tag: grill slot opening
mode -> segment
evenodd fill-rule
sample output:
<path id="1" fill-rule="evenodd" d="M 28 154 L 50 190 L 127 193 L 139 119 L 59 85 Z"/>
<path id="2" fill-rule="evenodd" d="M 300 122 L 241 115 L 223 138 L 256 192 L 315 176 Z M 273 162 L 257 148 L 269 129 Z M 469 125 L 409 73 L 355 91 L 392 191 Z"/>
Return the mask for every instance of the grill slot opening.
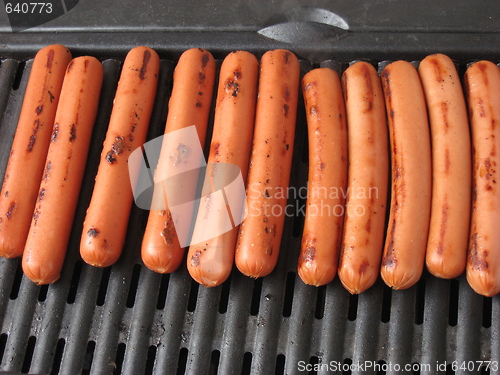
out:
<path id="1" fill-rule="evenodd" d="M 228 278 L 221 286 L 221 291 L 218 310 L 220 314 L 223 314 L 227 312 L 228 305 L 231 286 L 232 278 L 231 274 Z"/>
<path id="2" fill-rule="evenodd" d="M 126 305 L 129 309 L 130 308 L 134 307 L 137 290 L 139 284 L 139 280 L 141 272 L 141 268 L 142 268 L 140 264 L 135 264 L 132 272 L 131 279 L 128 292 Z"/>
<path id="3" fill-rule="evenodd" d="M 23 373 L 28 373 L 31 366 L 31 364 L 33 356 L 36 343 L 36 337 L 34 336 L 30 336 L 28 340 L 21 371 Z"/>
<path id="4" fill-rule="evenodd" d="M 241 375 L 250 375 L 251 373 L 250 374 L 252 359 L 252 353 L 250 352 L 245 352 L 243 356 L 242 367 Z"/>
<path id="5" fill-rule="evenodd" d="M 188 349 L 186 348 L 181 348 L 180 352 L 179 353 L 177 369 L 177 375 L 181 375 L 185 374 L 188 356 Z"/>
<path id="6" fill-rule="evenodd" d="M 322 319 L 324 316 L 325 305 L 326 299 L 326 285 L 324 285 L 317 288 L 316 306 L 315 309 L 315 318 L 318 319 Z"/>
<path id="7" fill-rule="evenodd" d="M 283 303 L 283 308 L 282 313 L 283 317 L 290 317 L 290 316 L 292 312 L 294 293 L 294 289 L 295 283 L 296 273 L 292 271 L 291 271 L 287 273 L 285 292 Z"/>
<path id="8" fill-rule="evenodd" d="M 157 351 L 157 347 L 155 345 L 151 345 L 148 349 L 147 357 L 145 367 L 145 375 L 152 374 L 153 374 L 154 366 L 156 358 Z"/>
<path id="9" fill-rule="evenodd" d="M 420 279 L 416 286 L 415 312 L 415 324 L 419 325 L 423 323 L 424 318 L 425 300 L 425 290 L 426 286 L 424 277 Z"/>
<path id="10" fill-rule="evenodd" d="M 116 355 L 115 360 L 113 373 L 116 374 L 121 374 L 122 372 L 122 368 L 126 350 L 126 344 L 124 343 L 119 343 L 117 347 Z"/>
<path id="11" fill-rule="evenodd" d="M 71 279 L 68 293 L 67 302 L 69 304 L 73 304 L 75 301 L 76 295 L 78 290 L 78 286 L 80 281 L 80 277 L 82 269 L 83 263 L 81 260 L 77 260 L 79 261 L 76 261 L 73 269 L 73 273 Z"/>
<path id="12" fill-rule="evenodd" d="M 452 279 L 450 282 L 449 312 L 448 323 L 451 326 L 456 326 L 458 319 L 459 297 L 459 281 L 456 279 Z"/>
<path id="13" fill-rule="evenodd" d="M 158 295 L 157 304 L 156 308 L 159 310 L 163 310 L 165 306 L 166 302 L 166 298 L 168 290 L 170 278 L 170 274 L 166 273 L 168 274 L 162 274 L 161 277 L 160 285 Z"/>
<path id="14" fill-rule="evenodd" d="M 351 372 L 350 367 L 351 366 L 353 362 L 351 358 L 346 358 L 343 360 L 342 367 L 342 374 L 348 375 L 352 374 L 352 370 Z"/>
<path id="15" fill-rule="evenodd" d="M 312 367 L 311 371 L 308 371 L 308 375 L 317 375 L 317 371 L 315 369 L 315 365 L 316 367 L 319 363 L 319 358 L 316 356 L 312 356 L 309 361 L 309 362 L 312 366 Z"/>
<path id="16" fill-rule="evenodd" d="M 304 192 L 296 195 L 297 196 L 293 204 L 296 205 L 296 215 L 294 215 L 293 219 L 292 236 L 295 238 L 301 238 L 303 233 L 304 223 L 305 219 L 306 197 L 304 197 Z"/>
<path id="17" fill-rule="evenodd" d="M 105 302 L 105 299 L 107 294 L 107 290 L 109 282 L 111 271 L 111 267 L 107 267 L 102 270 L 101 279 L 97 296 L 96 305 L 99 306 L 103 306 Z"/>
<path id="18" fill-rule="evenodd" d="M 275 370 L 275 374 L 278 375 L 284 374 L 286 358 L 285 355 L 281 354 L 279 354 L 276 358 Z"/>
<path id="19" fill-rule="evenodd" d="M 46 299 L 49 287 L 49 284 L 44 284 L 46 285 L 41 285 L 39 290 L 38 299 L 39 302 L 44 302 Z"/>
<path id="20" fill-rule="evenodd" d="M 384 375 L 387 373 L 382 369 L 386 368 L 387 362 L 383 360 L 381 360 L 377 362 L 377 370 L 376 374 L 379 375 Z"/>
<path id="21" fill-rule="evenodd" d="M 90 374 L 92 364 L 94 355 L 95 348 L 96 344 L 95 341 L 92 340 L 88 342 L 82 367 L 82 375 L 85 375 Z"/>
<path id="22" fill-rule="evenodd" d="M 252 316 L 256 316 L 259 312 L 260 306 L 260 299 L 262 291 L 262 282 L 263 284 L 262 278 L 258 278 L 253 281 L 253 285 L 252 296 L 251 300 L 250 313 Z"/>
<path id="23" fill-rule="evenodd" d="M 18 66 L 14 80 L 12 86 L 12 90 L 15 91 L 19 89 L 26 66 L 26 62 L 25 61 L 21 61 Z"/>
<path id="24" fill-rule="evenodd" d="M 392 293 L 392 289 L 384 285 L 383 288 L 382 307 L 381 322 L 383 323 L 387 323 L 390 321 L 391 309 Z"/>
<path id="25" fill-rule="evenodd" d="M 19 294 L 21 284 L 23 276 L 23 273 L 21 264 L 20 259 L 17 262 L 17 266 L 15 272 L 14 278 L 11 289 L 10 295 L 10 299 L 13 300 L 17 299 Z"/>
<path id="26" fill-rule="evenodd" d="M 61 362 L 62 362 L 63 355 L 66 342 L 64 338 L 60 338 L 57 342 L 57 343 L 52 366 L 51 375 L 54 375 L 59 374 Z"/>
<path id="27" fill-rule="evenodd" d="M 194 312 L 196 308 L 198 295 L 199 285 L 193 278 L 191 281 L 191 285 L 189 293 L 187 309 L 188 312 Z"/>
<path id="28" fill-rule="evenodd" d="M 220 357 L 220 351 L 218 350 L 213 350 L 211 356 L 209 371 L 209 374 L 212 375 L 216 375 L 218 374 L 218 370 Z"/>
<path id="29" fill-rule="evenodd" d="M 483 365 L 480 369 L 480 374 L 483 375 L 488 375 L 490 374 L 490 370 L 488 369 L 484 366 Z"/>
<path id="30" fill-rule="evenodd" d="M 353 294 L 349 296 L 348 321 L 352 321 L 356 320 L 357 316 L 358 306 L 358 301 L 359 299 L 358 294 Z"/>
<path id="31" fill-rule="evenodd" d="M 483 297 L 483 309 L 482 322 L 482 326 L 485 328 L 490 328 L 492 323 L 492 298 L 490 297 Z"/>
<path id="32" fill-rule="evenodd" d="M 0 336 L 0 363 L 2 363 L 3 356 L 5 351 L 6 344 L 8 336 L 6 333 L 2 333 Z"/>

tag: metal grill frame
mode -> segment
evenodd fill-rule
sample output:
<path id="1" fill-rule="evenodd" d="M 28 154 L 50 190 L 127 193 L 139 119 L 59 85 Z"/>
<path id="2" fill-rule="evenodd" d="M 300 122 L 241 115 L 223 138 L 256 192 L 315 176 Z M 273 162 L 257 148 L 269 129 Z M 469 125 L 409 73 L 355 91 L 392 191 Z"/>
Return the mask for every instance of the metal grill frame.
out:
<path id="1" fill-rule="evenodd" d="M 323 367 L 314 373 L 391 374 L 401 373 L 388 365 L 429 364 L 431 368 L 407 373 L 432 374 L 500 374 L 500 369 L 478 369 L 476 361 L 500 361 L 500 296 L 488 298 L 474 294 L 463 276 L 453 280 L 439 280 L 426 272 L 417 285 L 405 291 L 392 291 L 379 279 L 374 287 L 358 296 L 350 296 L 337 279 L 327 286 L 318 288 L 304 285 L 296 273 L 303 217 L 287 217 L 278 266 L 271 275 L 256 281 L 243 276 L 235 268 L 229 280 L 219 287 L 208 289 L 192 282 L 184 266 L 172 275 L 157 275 L 143 266 L 139 252 L 148 212 L 133 207 L 124 252 L 118 263 L 103 270 L 85 265 L 78 253 L 79 239 L 85 211 L 91 196 L 95 174 L 122 62 L 126 52 L 136 45 L 150 45 L 162 56 L 160 79 L 148 140 L 163 133 L 173 69 L 180 53 L 188 48 L 201 46 L 210 50 L 219 61 L 231 50 L 245 49 L 259 56 L 268 49 L 289 48 L 301 57 L 302 74 L 317 66 L 329 66 L 341 72 L 352 60 L 365 59 L 375 64 L 397 59 L 418 60 L 430 53 L 443 52 L 455 59 L 462 75 L 467 63 L 482 58 L 500 62 L 500 51 L 491 47 L 500 45 L 500 30 L 451 32 L 409 30 L 389 31 L 352 32 L 330 44 L 283 43 L 264 38 L 253 30 L 193 32 L 171 30 L 164 34 L 150 31 L 115 33 L 94 29 L 90 38 L 80 30 L 56 34 L 40 31 L 31 33 L 3 34 L 0 48 L 0 177 L 2 181 L 33 57 L 37 50 L 48 44 L 59 43 L 67 45 L 75 56 L 87 54 L 99 57 L 103 62 L 105 76 L 101 99 L 73 230 L 61 279 L 51 286 L 36 286 L 22 275 L 19 260 L 0 259 L 0 372 L 43 374 L 141 374 L 302 374 L 300 363 Z M 304 186 L 307 179 L 307 151 L 304 107 L 300 98 L 291 186 Z M 380 371 L 353 367 L 353 371 L 329 371 L 335 366 L 366 362 L 378 365 Z M 474 362 L 474 370 L 452 370 L 454 362 L 458 365 Z M 446 367 L 444 372 L 436 372 L 437 363 Z M 290 204 L 302 204 L 291 199 Z"/>

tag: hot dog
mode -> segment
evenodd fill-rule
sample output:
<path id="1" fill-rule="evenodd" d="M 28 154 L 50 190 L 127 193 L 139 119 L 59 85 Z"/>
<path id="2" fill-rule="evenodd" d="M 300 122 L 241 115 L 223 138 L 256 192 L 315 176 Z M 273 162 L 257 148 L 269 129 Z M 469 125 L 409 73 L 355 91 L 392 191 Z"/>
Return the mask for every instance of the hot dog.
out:
<path id="1" fill-rule="evenodd" d="M 465 269 L 470 219 L 471 189 L 471 143 L 469 126 L 464 96 L 456 68 L 450 58 L 441 54 L 435 54 L 427 57 L 421 61 L 418 69 L 425 95 L 429 116 L 432 140 L 432 203 L 430 224 L 426 255 L 426 261 L 427 269 L 435 276 L 448 279 L 459 276 Z"/>
<path id="2" fill-rule="evenodd" d="M 347 132 L 344 100 L 339 76 L 334 70 L 327 68 L 318 68 L 307 73 L 302 79 L 302 89 L 305 105 L 308 131 L 309 155 L 308 192 L 307 197 L 306 212 L 301 247 L 298 262 L 298 274 L 304 283 L 317 286 L 324 285 L 333 280 L 336 275 L 341 242 L 344 217 L 344 195 L 347 185 Z M 332 194 L 332 188 L 336 189 L 339 194 Z"/>
<path id="3" fill-rule="evenodd" d="M 100 62 L 93 57 L 83 56 L 70 61 L 66 72 L 52 132 L 51 141 L 47 155 L 44 171 L 22 260 L 22 268 L 27 277 L 37 284 L 47 284 L 56 281 L 59 277 L 65 256 L 84 171 L 99 99 L 103 76 L 103 69 Z"/>
<path id="4" fill-rule="evenodd" d="M 133 150 L 145 142 L 156 91 L 159 71 L 159 58 L 156 52 L 149 48 L 140 46 L 133 49 L 128 53 L 123 65 L 122 71 L 115 96 L 114 103 L 96 177 L 93 194 L 86 215 L 80 245 L 80 253 L 84 261 L 94 266 L 105 267 L 115 263 L 121 254 L 124 243 L 133 197 L 127 162 L 128 157 Z"/>
<path id="5" fill-rule="evenodd" d="M 212 180 L 217 179 L 216 184 L 226 186 L 233 182 L 232 173 L 224 169 L 227 165 L 215 163 L 227 163 L 238 167 L 244 180 L 246 180 L 253 134 L 258 77 L 258 62 L 254 55 L 244 51 L 238 51 L 229 54 L 224 60 L 221 67 L 215 113 L 214 126 L 208 162 L 207 176 L 204 181 L 209 185 L 214 184 Z M 227 279 L 233 267 L 235 249 L 238 232 L 238 224 L 228 231 L 222 226 L 229 213 L 234 220 L 238 214 L 230 209 L 228 213 L 225 200 L 220 201 L 222 206 L 215 205 L 213 194 L 206 194 L 201 199 L 193 235 L 193 241 L 203 237 L 208 239 L 190 246 L 188 254 L 187 268 L 191 276 L 200 283 L 208 287 L 219 285 Z M 217 236 L 210 235 L 214 233 L 224 233 Z"/>
<path id="6" fill-rule="evenodd" d="M 169 102 L 169 107 L 165 130 L 165 134 L 169 133 L 195 125 L 199 140 L 204 147 L 206 135 L 215 78 L 215 61 L 213 57 L 208 51 L 198 48 L 186 50 L 180 57 L 174 72 L 174 80 L 172 92 Z M 166 205 L 164 210 L 151 209 L 142 243 L 141 252 L 142 259 L 145 265 L 152 270 L 161 273 L 167 273 L 175 271 L 179 267 L 184 255 L 184 250 L 180 243 L 174 224 L 176 218 L 165 201 Z M 172 159 L 164 143 L 161 151 L 155 174 L 155 188 L 154 195 L 158 194 L 163 195 L 162 182 L 170 176 L 175 176 L 181 165 L 176 158 Z M 171 194 L 181 193 L 185 197 L 192 197 L 187 200 L 192 202 L 195 198 L 198 178 L 196 173 L 185 177 Z M 195 207 L 193 203 L 183 211 L 191 215 Z M 173 200 L 177 197 L 171 195 L 168 200 Z"/>
<path id="7" fill-rule="evenodd" d="M 389 161 L 387 124 L 384 100 L 381 84 L 376 70 L 370 63 L 358 62 L 348 68 L 341 76 L 346 104 L 349 163 L 345 222 L 341 255 L 339 266 L 339 278 L 346 289 L 353 294 L 361 293 L 373 285 L 378 277 L 384 241 L 385 218 L 387 207 L 388 175 Z"/>
<path id="8" fill-rule="evenodd" d="M 381 267 L 381 275 L 386 284 L 395 289 L 407 289 L 418 281 L 423 271 L 429 226 L 431 202 L 431 159 L 430 136 L 424 95 L 417 71 L 409 62 L 395 61 L 384 68 L 381 77 L 388 118 L 391 152 L 392 176 L 390 214 Z"/>
<path id="9" fill-rule="evenodd" d="M 275 268 L 278 259 L 285 215 L 286 193 L 289 183 L 294 142 L 295 128 L 300 72 L 300 65 L 295 55 L 287 50 L 273 50 L 265 53 L 261 59 L 259 83 L 253 143 L 247 182 L 247 216 L 240 227 L 236 249 L 235 262 L 238 269 L 244 274 L 255 278 L 267 275 Z"/>
<path id="10" fill-rule="evenodd" d="M 31 221 L 48 148 L 53 124 L 66 68 L 71 59 L 71 54 L 67 48 L 61 45 L 50 45 L 40 50 L 36 55 L 33 62 L 15 136 L 13 142 L 0 196 L 0 256 L 10 258 L 19 257 L 23 252 Z"/>
<path id="11" fill-rule="evenodd" d="M 500 233 L 498 229 L 498 224 L 500 220 L 500 191 L 497 185 L 498 178 L 497 167 L 500 163 L 500 157 L 498 153 L 500 148 L 500 70 L 495 64 L 485 61 L 480 61 L 470 65 L 465 74 L 465 82 L 472 133 L 473 157 L 473 180 L 472 211 L 469 248 L 466 269 L 466 277 L 471 287 L 478 293 L 485 296 L 492 296 L 500 293 Z"/>

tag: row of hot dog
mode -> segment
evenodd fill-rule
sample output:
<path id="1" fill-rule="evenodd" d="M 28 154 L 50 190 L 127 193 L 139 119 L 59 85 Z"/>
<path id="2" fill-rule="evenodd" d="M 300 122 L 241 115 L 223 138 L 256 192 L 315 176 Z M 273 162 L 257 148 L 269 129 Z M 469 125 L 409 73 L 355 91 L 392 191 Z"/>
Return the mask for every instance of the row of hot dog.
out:
<path id="1" fill-rule="evenodd" d="M 205 239 L 188 247 L 187 267 L 192 277 L 205 286 L 217 286 L 227 279 L 234 265 L 243 273 L 255 278 L 269 274 L 278 262 L 287 196 L 279 193 L 288 187 L 291 170 L 299 88 L 303 95 L 307 117 L 309 152 L 308 193 L 298 272 L 305 284 L 325 285 L 338 276 L 350 293 L 359 293 L 370 287 L 380 275 L 391 288 L 404 289 L 416 284 L 425 266 L 437 277 L 454 278 L 466 270 L 468 282 L 479 293 L 490 297 L 500 292 L 500 241 L 495 232 L 500 201 L 496 180 L 497 144 L 500 140 L 500 69 L 491 62 L 480 61 L 470 65 L 464 77 L 464 89 L 452 59 L 440 54 L 428 56 L 416 68 L 408 62 L 398 61 L 387 65 L 379 76 L 371 63 L 355 62 L 340 76 L 330 68 L 314 68 L 301 79 L 298 58 L 287 50 L 265 52 L 260 61 L 251 53 L 240 51 L 228 54 L 221 65 L 216 93 L 214 121 L 205 181 L 210 185 L 221 162 L 238 166 L 247 187 L 245 220 L 226 232 L 227 200 L 217 202 L 215 194 L 204 195 L 195 208 L 197 174 L 191 174 L 165 197 L 165 177 L 179 172 L 192 156 L 187 148 L 178 155 L 163 147 L 156 170 L 154 195 L 163 197 L 166 208 L 150 210 L 140 253 L 146 266 L 159 273 L 174 272 L 180 265 L 185 255 L 176 231 L 177 215 L 167 204 L 176 201 L 176 189 L 182 198 L 193 197 L 183 210 L 194 219 L 193 237 Z M 23 272 L 33 281 L 42 285 L 57 280 L 63 264 L 83 174 L 103 76 L 100 61 L 86 55 L 72 60 L 66 47 L 54 45 L 42 49 L 35 57 L 0 197 L 0 257 L 22 257 Z M 122 251 L 133 197 L 127 162 L 132 151 L 144 144 L 157 87 L 160 57 L 151 48 L 139 47 L 132 49 L 125 60 L 115 98 L 94 187 L 81 235 L 80 254 L 87 263 L 104 268 L 115 263 Z M 216 77 L 216 65 L 211 53 L 202 49 L 190 49 L 181 56 L 175 69 L 165 129 L 165 135 L 195 125 L 200 143 L 204 146 Z M 331 188 L 339 188 L 347 194 L 328 194 Z M 344 207 L 340 215 L 333 207 Z M 207 229 L 215 234 L 207 240 Z"/>

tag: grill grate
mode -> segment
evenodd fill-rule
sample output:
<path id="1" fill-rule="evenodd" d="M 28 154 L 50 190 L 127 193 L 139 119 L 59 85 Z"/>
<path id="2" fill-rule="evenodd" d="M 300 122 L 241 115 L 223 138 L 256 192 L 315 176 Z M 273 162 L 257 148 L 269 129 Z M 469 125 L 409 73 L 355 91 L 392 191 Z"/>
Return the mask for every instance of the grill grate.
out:
<path id="1" fill-rule="evenodd" d="M 308 373 L 327 374 L 332 362 L 353 366 L 352 371 L 337 371 L 348 374 L 397 374 L 388 366 L 421 363 L 433 366 L 408 373 L 421 374 L 436 373 L 436 364 L 448 363 L 445 374 L 500 374 L 498 368 L 466 370 L 453 371 L 452 361 L 467 364 L 471 361 L 500 361 L 500 296 L 488 298 L 477 295 L 471 290 L 463 276 L 453 280 L 440 280 L 426 273 L 417 285 L 405 291 L 392 291 L 379 280 L 370 290 L 358 296 L 350 296 L 337 279 L 327 286 L 316 288 L 304 285 L 296 273 L 303 216 L 287 217 L 278 266 L 272 274 L 262 279 L 252 280 L 235 271 L 221 287 L 207 289 L 192 281 L 184 267 L 170 275 L 154 274 L 142 264 L 139 253 L 147 212 L 133 207 L 124 253 L 118 263 L 106 269 L 93 268 L 82 262 L 78 252 L 79 236 L 92 188 L 121 65 L 119 60 L 110 59 L 103 62 L 105 76 L 100 105 L 73 230 L 61 279 L 51 286 L 36 286 L 23 276 L 19 259 L 0 259 L 0 371 L 40 374 L 120 374 L 204 374 L 302 374 L 300 364 L 316 365 L 319 369 Z M 9 59 L 0 63 L 0 180 L 2 179 L 32 61 L 22 62 Z M 159 87 L 148 138 L 162 135 L 170 91 L 174 62 L 162 60 Z M 299 104 L 297 132 L 291 186 L 305 186 L 307 175 L 307 151 L 304 106 Z M 355 369 L 355 364 L 370 361 L 385 369 Z M 303 73 L 313 67 L 310 63 L 302 61 Z M 347 65 L 325 62 L 341 69 Z M 291 202 L 300 208 L 304 199 Z"/>

